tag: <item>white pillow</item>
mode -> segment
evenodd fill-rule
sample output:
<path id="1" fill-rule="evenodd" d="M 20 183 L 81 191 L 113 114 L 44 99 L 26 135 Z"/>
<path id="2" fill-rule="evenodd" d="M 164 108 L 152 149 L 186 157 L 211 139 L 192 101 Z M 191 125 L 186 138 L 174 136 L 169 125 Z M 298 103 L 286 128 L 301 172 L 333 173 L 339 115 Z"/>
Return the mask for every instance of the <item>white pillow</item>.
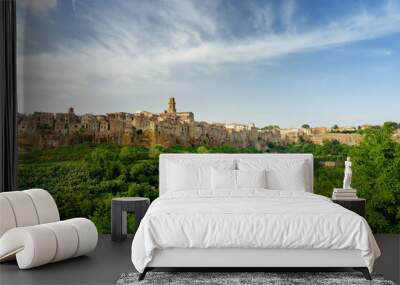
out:
<path id="1" fill-rule="evenodd" d="M 210 168 L 208 167 L 193 167 L 195 166 L 190 167 L 180 164 L 170 163 L 168 171 L 169 173 L 168 180 L 169 188 L 173 191 L 180 191 L 198 189 L 206 189 L 210 187 L 209 182 L 208 184 L 206 178 L 209 174 Z"/>
<path id="2" fill-rule="evenodd" d="M 174 191 L 197 190 L 211 190 L 211 168 L 222 169 L 234 169 L 236 161 L 232 160 L 204 161 L 193 161 L 188 159 L 182 160 L 181 159 L 174 161 L 169 161 L 167 165 L 167 191 Z"/>
<path id="3" fill-rule="evenodd" d="M 305 192 L 307 188 L 306 171 L 306 164 L 305 161 L 280 165 L 267 170 L 267 184 L 269 189 L 280 190 L 303 191 Z"/>
<path id="4" fill-rule="evenodd" d="M 244 188 L 256 188 L 258 189 L 267 187 L 267 183 L 266 170 L 248 170 L 250 171 L 242 170 L 219 169 L 211 168 L 211 188 L 214 190 L 234 190 Z"/>
<path id="5" fill-rule="evenodd" d="M 224 189 L 227 190 L 232 190 L 236 189 L 236 170 L 226 169 L 221 169 L 211 168 L 211 189 L 214 190 Z"/>
<path id="6" fill-rule="evenodd" d="M 238 160 L 238 166 L 239 170 L 261 170 L 266 169 L 267 183 L 267 188 L 274 190 L 306 191 L 308 183 L 307 175 L 307 165 L 306 160 L 296 161 L 273 159 L 266 160 L 262 159 L 256 160 Z"/>
<path id="7" fill-rule="evenodd" d="M 267 172 L 264 168 L 263 170 L 237 170 L 236 173 L 237 188 L 267 188 Z"/>

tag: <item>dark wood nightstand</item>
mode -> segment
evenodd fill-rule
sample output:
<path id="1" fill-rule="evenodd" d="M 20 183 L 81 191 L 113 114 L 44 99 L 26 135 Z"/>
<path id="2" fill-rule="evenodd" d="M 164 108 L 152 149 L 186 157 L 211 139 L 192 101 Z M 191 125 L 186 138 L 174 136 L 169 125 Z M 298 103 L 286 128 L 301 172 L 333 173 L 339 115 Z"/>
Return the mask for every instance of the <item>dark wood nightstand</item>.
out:
<path id="1" fill-rule="evenodd" d="M 366 218 L 366 200 L 362 198 L 358 198 L 356 199 L 348 200 L 344 200 L 332 199 L 333 202 L 338 204 L 345 208 L 354 212 L 365 218 Z"/>

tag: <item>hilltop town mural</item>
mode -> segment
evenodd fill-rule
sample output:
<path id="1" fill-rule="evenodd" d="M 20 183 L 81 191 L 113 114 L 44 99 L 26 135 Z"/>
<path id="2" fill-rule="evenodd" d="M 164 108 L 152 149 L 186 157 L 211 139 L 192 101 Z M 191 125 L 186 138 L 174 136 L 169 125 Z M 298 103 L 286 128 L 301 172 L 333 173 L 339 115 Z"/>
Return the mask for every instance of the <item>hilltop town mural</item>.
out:
<path id="1" fill-rule="evenodd" d="M 227 145 L 235 147 L 253 147 L 261 151 L 266 151 L 269 144 L 281 144 L 285 145 L 305 141 L 321 145 L 324 141 L 335 140 L 343 144 L 353 145 L 359 143 L 363 137 L 356 132 L 369 126 L 347 127 L 341 127 L 337 126 L 333 128 L 323 127 L 313 128 L 309 127 L 282 129 L 276 126 L 258 128 L 253 124 L 246 125 L 223 123 L 213 123 L 196 121 L 193 112 L 177 112 L 175 98 L 170 96 L 167 110 L 160 114 L 143 111 L 132 113 L 121 112 L 102 115 L 87 114 L 77 115 L 72 107 L 65 113 L 58 113 L 36 112 L 28 115 L 18 114 L 18 138 L 19 146 L 23 148 L 44 148 L 88 142 L 95 143 L 109 143 L 113 144 L 148 147 L 152 145 L 159 144 L 168 147 L 176 145 L 187 146 L 205 145 L 210 146 Z"/>
<path id="2" fill-rule="evenodd" d="M 43 188 L 48 190 L 56 200 L 62 219 L 79 216 L 89 217 L 103 234 L 110 232 L 110 205 L 112 197 L 127 196 L 143 196 L 155 200 L 158 196 L 158 160 L 161 153 L 312 153 L 314 157 L 314 193 L 330 197 L 333 189 L 342 185 L 344 160 L 350 155 L 353 163 L 353 183 L 359 197 L 367 198 L 368 221 L 374 232 L 400 233 L 400 80 L 400 2 L 388 0 L 378 1 L 236 0 L 155 0 L 151 1 L 107 0 L 17 0 L 18 142 L 18 189 Z"/>

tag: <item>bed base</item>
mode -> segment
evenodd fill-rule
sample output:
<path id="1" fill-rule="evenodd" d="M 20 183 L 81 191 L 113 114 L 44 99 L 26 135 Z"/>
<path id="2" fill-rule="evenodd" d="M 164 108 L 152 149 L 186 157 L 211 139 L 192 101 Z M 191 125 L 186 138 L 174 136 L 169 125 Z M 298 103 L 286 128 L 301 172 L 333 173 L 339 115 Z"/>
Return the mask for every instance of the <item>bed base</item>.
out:
<path id="1" fill-rule="evenodd" d="M 170 248 L 166 249 L 155 249 L 152 260 L 148 263 L 143 273 L 139 275 L 139 280 L 143 280 L 147 272 L 155 269 L 159 270 L 163 269 L 183 271 L 187 270 L 192 271 L 206 271 L 210 272 L 219 270 L 240 272 L 247 271 L 274 271 L 280 269 L 286 271 L 335 271 L 339 268 L 348 270 L 352 268 L 363 273 L 364 277 L 369 280 L 371 277 L 359 250 L 341 249 L 343 250 L 323 249 L 276 249 L 222 248 L 218 249 L 212 248 L 198 249 L 200 248 Z"/>
<path id="2" fill-rule="evenodd" d="M 199 268 L 191 267 L 175 268 L 159 267 L 161 268 L 153 267 L 146 267 L 143 272 L 139 274 L 138 281 L 142 281 L 145 277 L 147 272 L 155 270 L 168 272 L 173 271 L 178 271 L 207 272 L 272 272 L 270 271 L 279 272 L 290 272 L 295 271 L 295 272 L 299 271 L 304 272 L 310 271 L 311 272 L 322 272 L 327 271 L 328 268 L 297 268 L 293 267 L 289 268 L 274 267 L 266 268 L 236 268 L 228 267 L 230 268 L 215 267 L 211 268 L 203 267 Z M 356 271 L 360 271 L 363 275 L 366 280 L 372 280 L 371 276 L 367 267 L 347 267 L 345 268 L 329 268 L 329 271 L 345 271 L 345 269 L 352 269 Z"/>

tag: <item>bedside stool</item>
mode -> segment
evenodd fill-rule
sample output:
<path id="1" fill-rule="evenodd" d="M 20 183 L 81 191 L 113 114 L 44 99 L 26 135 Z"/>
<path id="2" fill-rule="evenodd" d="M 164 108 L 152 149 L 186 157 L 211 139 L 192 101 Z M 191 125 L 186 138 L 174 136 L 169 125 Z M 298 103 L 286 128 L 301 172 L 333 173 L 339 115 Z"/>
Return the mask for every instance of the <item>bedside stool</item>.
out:
<path id="1" fill-rule="evenodd" d="M 121 197 L 117 198 L 113 198 L 111 204 L 111 237 L 113 241 L 122 241 L 126 239 L 127 235 L 127 212 L 134 212 L 135 216 L 136 224 L 136 228 L 138 227 L 148 208 L 150 204 L 150 199 L 141 197 Z"/>
<path id="2" fill-rule="evenodd" d="M 364 218 L 366 218 L 366 200 L 362 198 L 358 198 L 356 199 L 346 200 L 342 199 L 340 200 L 336 199 L 332 199 L 332 203 L 333 202 L 342 206 L 343 207 L 356 213 Z"/>

